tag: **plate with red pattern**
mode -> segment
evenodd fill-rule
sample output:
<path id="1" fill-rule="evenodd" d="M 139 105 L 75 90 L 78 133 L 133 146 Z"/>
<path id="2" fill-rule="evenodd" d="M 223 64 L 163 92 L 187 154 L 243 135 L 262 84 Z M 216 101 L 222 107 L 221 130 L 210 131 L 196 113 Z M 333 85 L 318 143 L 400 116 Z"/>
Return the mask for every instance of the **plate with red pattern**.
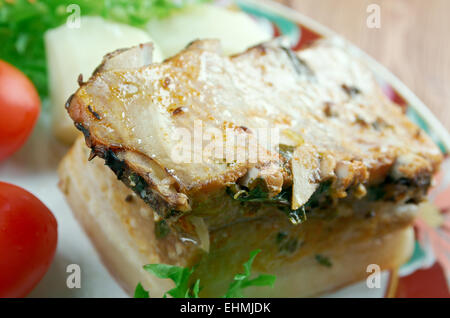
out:
<path id="1" fill-rule="evenodd" d="M 410 260 L 397 270 L 384 273 L 382 277 L 382 288 L 378 290 L 369 290 L 364 282 L 358 283 L 326 296 L 335 297 L 450 297 L 449 289 L 450 279 L 450 157 L 448 156 L 450 147 L 450 138 L 447 131 L 424 104 L 401 82 L 396 77 L 377 62 L 359 49 L 348 43 L 349 47 L 357 54 L 367 60 L 385 93 L 391 100 L 399 106 L 410 119 L 427 133 L 440 148 L 445 157 L 440 173 L 435 178 L 435 183 L 429 195 L 429 202 L 425 203 L 414 225 L 416 239 L 414 252 Z M 283 36 L 289 38 L 292 50 L 299 50 L 319 39 L 330 37 L 340 37 L 337 34 L 302 14 L 270 1 L 236 0 L 233 4 L 252 16 L 265 26 L 270 25 L 274 37 Z"/>

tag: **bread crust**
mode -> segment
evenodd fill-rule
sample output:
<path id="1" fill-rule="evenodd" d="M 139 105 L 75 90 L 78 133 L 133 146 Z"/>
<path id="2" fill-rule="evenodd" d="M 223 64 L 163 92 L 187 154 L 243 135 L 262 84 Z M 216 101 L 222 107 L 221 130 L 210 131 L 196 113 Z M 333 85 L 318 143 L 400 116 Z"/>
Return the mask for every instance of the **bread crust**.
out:
<path id="1" fill-rule="evenodd" d="M 142 265 L 150 263 L 164 263 L 182 266 L 192 266 L 201 260 L 213 269 L 210 277 L 203 275 L 202 280 L 206 285 L 202 297 L 219 296 L 219 292 L 228 284 L 230 280 L 221 280 L 216 277 L 227 264 L 223 257 L 214 258 L 214 249 L 209 258 L 201 258 L 206 254 L 193 244 L 183 244 L 173 233 L 162 239 L 157 239 L 155 235 L 155 215 L 151 209 L 129 189 L 117 179 L 113 173 L 98 159 L 87 161 L 89 151 L 80 137 L 59 166 L 60 186 L 75 216 L 90 238 L 107 269 L 129 295 L 133 294 L 136 285 L 140 281 L 146 289 L 150 290 L 151 297 L 160 297 L 173 286 L 170 281 L 158 279 L 143 270 Z M 408 226 L 408 222 L 404 220 L 403 225 L 386 232 L 348 244 L 338 243 L 345 238 L 337 239 L 335 246 L 322 247 L 316 251 L 332 259 L 333 266 L 329 268 L 316 263 L 314 251 L 305 256 L 289 259 L 281 259 L 282 265 L 267 269 L 259 264 L 264 261 L 264 255 L 254 265 L 255 272 L 268 272 L 277 275 L 277 281 L 274 288 L 257 288 L 248 290 L 247 297 L 299 297 L 320 295 L 365 278 L 367 265 L 374 263 L 385 269 L 397 268 L 409 258 L 412 252 L 414 239 L 412 229 Z M 229 231 L 238 231 L 238 225 L 225 230 L 217 230 L 213 236 L 218 237 Z M 243 263 L 233 255 L 229 260 Z M 229 264 L 233 271 L 236 264 Z M 242 254 L 248 255 L 244 247 Z"/>
<path id="2" fill-rule="evenodd" d="M 152 291 L 152 297 L 161 297 L 163 293 L 172 287 L 172 283 L 167 280 L 159 279 L 149 274 L 142 269 L 143 265 L 151 263 L 167 263 L 183 266 L 191 262 L 196 256 L 196 251 L 188 246 L 180 247 L 180 243 L 171 235 L 160 241 L 155 238 L 155 222 L 152 210 L 128 188 L 116 179 L 115 175 L 98 158 L 88 161 L 89 152 L 81 136 L 60 164 L 58 171 L 60 178 L 59 187 L 63 192 L 75 216 L 94 245 L 103 263 L 111 274 L 128 294 L 132 295 L 137 284 L 141 282 L 143 286 Z"/>

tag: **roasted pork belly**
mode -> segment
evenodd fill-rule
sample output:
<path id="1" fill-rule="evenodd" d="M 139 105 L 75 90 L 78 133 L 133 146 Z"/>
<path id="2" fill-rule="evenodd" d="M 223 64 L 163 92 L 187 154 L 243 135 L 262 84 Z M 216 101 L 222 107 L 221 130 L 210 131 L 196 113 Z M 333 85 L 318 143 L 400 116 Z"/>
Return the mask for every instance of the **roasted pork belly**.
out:
<path id="1" fill-rule="evenodd" d="M 402 113 L 401 109 L 386 98 L 368 66 L 337 40 L 323 40 L 299 52 L 293 52 L 278 41 L 261 44 L 235 56 L 223 56 L 218 40 L 195 41 L 177 55 L 157 64 L 151 63 L 148 45 L 118 51 L 106 56 L 102 64 L 69 100 L 66 106 L 77 128 L 83 132 L 92 156 L 100 156 L 120 179 L 155 210 L 162 219 L 175 220 L 179 231 L 190 232 L 189 216 L 201 217 L 211 229 L 252 219 L 287 214 L 292 223 L 297 224 L 315 213 L 358 202 L 366 207 L 381 201 L 391 204 L 417 204 L 423 199 L 442 158 L 440 151 L 426 135 Z"/>

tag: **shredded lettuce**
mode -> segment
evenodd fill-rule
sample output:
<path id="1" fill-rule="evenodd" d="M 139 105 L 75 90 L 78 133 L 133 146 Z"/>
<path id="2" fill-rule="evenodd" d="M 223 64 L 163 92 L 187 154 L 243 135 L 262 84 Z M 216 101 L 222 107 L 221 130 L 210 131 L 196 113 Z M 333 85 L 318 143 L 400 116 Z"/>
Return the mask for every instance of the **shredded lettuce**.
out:
<path id="1" fill-rule="evenodd" d="M 81 15 L 100 16 L 108 20 L 122 23 L 134 26 L 141 27 L 152 18 L 165 17 L 174 11 L 192 3 L 208 2 L 208 0 L 97 0 L 33 0 L 0 0 L 0 58 L 16 66 L 32 80 L 42 98 L 48 96 L 47 69 L 43 36 L 45 31 L 63 24 L 72 12 L 66 12 L 69 4 L 79 4 Z"/>
<path id="2" fill-rule="evenodd" d="M 194 268 L 186 268 L 163 264 L 151 264 L 143 266 L 145 270 L 159 278 L 168 279 L 172 280 L 176 284 L 174 288 L 166 292 L 163 297 L 169 295 L 175 298 L 198 298 L 201 287 L 199 278 L 193 284 L 190 278 L 194 271 Z M 254 259 L 261 250 L 255 250 L 250 253 L 250 258 L 243 266 L 245 272 L 236 274 L 233 280 L 223 298 L 239 298 L 243 297 L 243 290 L 251 286 L 268 286 L 273 287 L 276 277 L 272 275 L 262 274 L 254 278 L 251 278 L 251 269 Z M 144 289 L 140 283 L 136 287 L 134 298 L 150 298 L 149 292 Z"/>

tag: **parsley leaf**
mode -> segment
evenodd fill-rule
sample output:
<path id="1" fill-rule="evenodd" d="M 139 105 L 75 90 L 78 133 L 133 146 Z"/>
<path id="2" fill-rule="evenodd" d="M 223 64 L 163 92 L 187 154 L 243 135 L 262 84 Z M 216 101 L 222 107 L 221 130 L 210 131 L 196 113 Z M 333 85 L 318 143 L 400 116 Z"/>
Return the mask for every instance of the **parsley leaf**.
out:
<path id="1" fill-rule="evenodd" d="M 166 298 L 168 294 L 174 298 L 199 298 L 199 293 L 201 289 L 200 284 L 200 279 L 197 279 L 193 285 L 189 284 L 190 278 L 195 268 L 186 268 L 163 264 L 149 264 L 144 266 L 145 270 L 159 278 L 172 280 L 175 284 L 175 287 L 164 294 L 164 298 Z M 234 280 L 230 285 L 228 290 L 224 296 L 224 298 L 237 298 L 243 297 L 242 289 L 252 286 L 269 286 L 273 287 L 276 277 L 271 275 L 262 274 L 250 280 L 251 273 L 251 269 L 254 259 L 261 250 L 251 251 L 249 260 L 243 265 L 244 269 L 244 272 L 235 275 Z M 134 296 L 136 298 L 149 298 L 149 294 L 139 282 L 136 288 Z"/>
<path id="2" fill-rule="evenodd" d="M 197 279 L 192 289 L 192 297 L 195 298 L 199 298 L 200 284 L 200 279 Z"/>
<path id="3" fill-rule="evenodd" d="M 262 251 L 258 249 L 250 253 L 250 258 L 244 265 L 244 273 L 240 273 L 235 275 L 234 280 L 230 285 L 228 290 L 223 298 L 242 298 L 243 296 L 242 290 L 248 287 L 253 286 L 269 286 L 273 287 L 276 277 L 271 275 L 262 274 L 253 279 L 250 279 L 251 273 L 251 268 L 256 255 Z"/>
<path id="4" fill-rule="evenodd" d="M 169 295 L 175 298 L 188 298 L 191 293 L 189 285 L 189 279 L 192 273 L 193 273 L 193 269 L 185 268 L 182 267 L 163 264 L 149 264 L 144 266 L 145 270 L 159 278 L 172 280 L 175 284 L 174 288 L 166 292 L 164 296 Z"/>
<path id="5" fill-rule="evenodd" d="M 134 294 L 134 298 L 150 298 L 149 296 L 149 292 L 144 289 L 141 283 L 137 283 L 139 284 L 137 285 Z"/>

